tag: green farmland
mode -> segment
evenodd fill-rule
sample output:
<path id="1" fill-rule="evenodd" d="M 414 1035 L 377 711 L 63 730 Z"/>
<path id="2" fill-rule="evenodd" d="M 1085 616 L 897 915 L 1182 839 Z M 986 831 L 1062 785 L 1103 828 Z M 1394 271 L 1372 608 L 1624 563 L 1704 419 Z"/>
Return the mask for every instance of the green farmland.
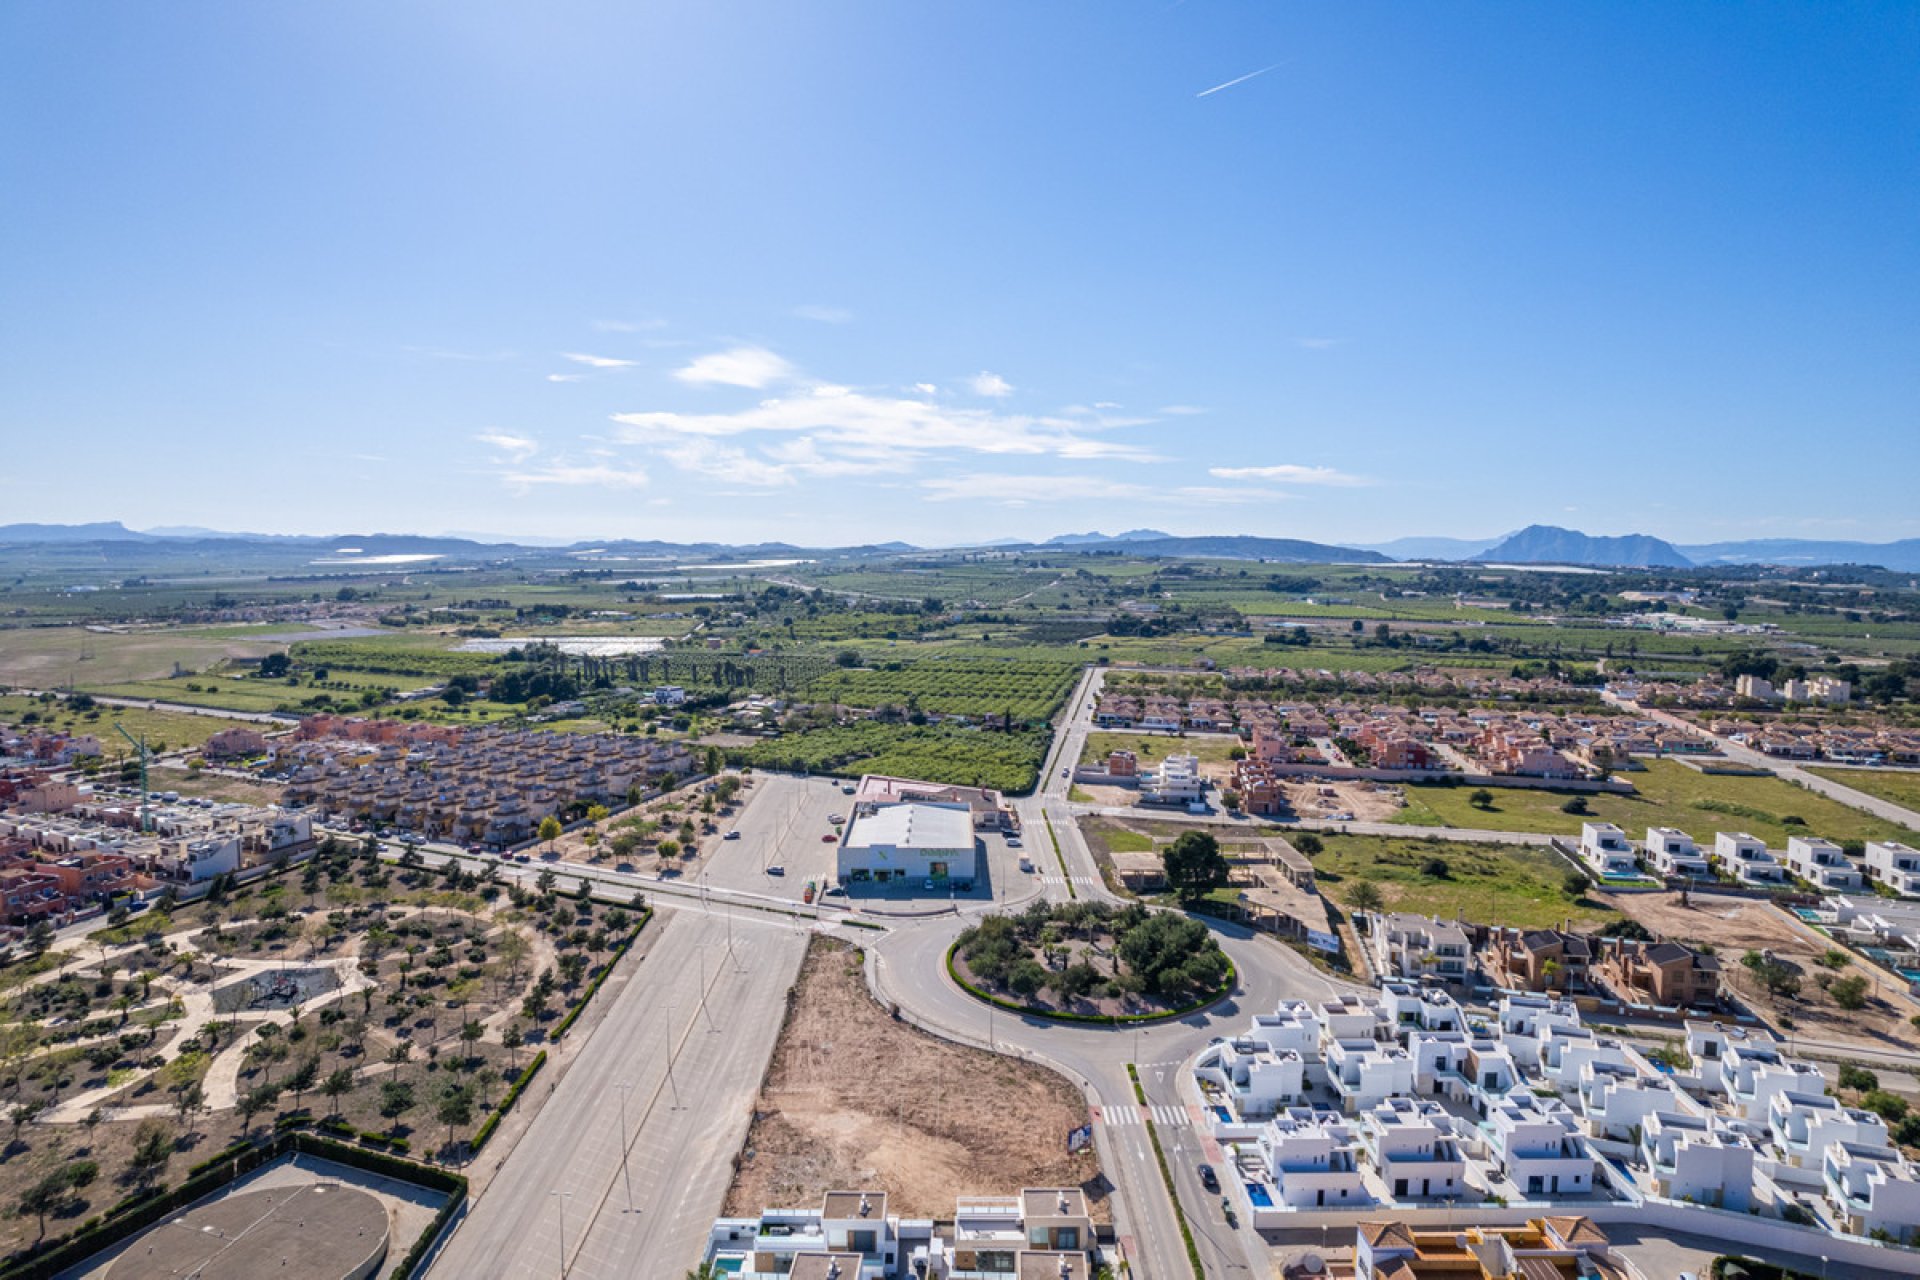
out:
<path id="1" fill-rule="evenodd" d="M 1912 832 L 1776 778 L 1706 775 L 1671 760 L 1648 762 L 1646 771 L 1617 774 L 1635 785 L 1636 795 L 1599 794 L 1586 796 L 1589 815 L 1569 815 L 1561 809 L 1576 793 L 1540 789 L 1490 788 L 1494 800 L 1488 809 L 1476 808 L 1469 800 L 1476 788 L 1413 784 L 1406 787 L 1408 806 L 1393 820 L 1405 825 L 1576 835 L 1583 820 L 1613 822 L 1636 839 L 1650 826 L 1673 826 L 1708 844 L 1717 830 L 1746 831 L 1780 848 L 1790 835 L 1817 835 L 1837 841 L 1911 838 Z M 1787 817 L 1800 817 L 1804 823 L 1787 824 Z"/>

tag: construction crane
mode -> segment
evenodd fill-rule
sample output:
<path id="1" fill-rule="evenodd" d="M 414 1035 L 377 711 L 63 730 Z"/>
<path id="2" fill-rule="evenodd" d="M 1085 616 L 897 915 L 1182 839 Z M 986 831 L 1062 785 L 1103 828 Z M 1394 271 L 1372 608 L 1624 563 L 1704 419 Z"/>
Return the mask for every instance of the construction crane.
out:
<path id="1" fill-rule="evenodd" d="M 144 741 L 144 735 L 138 740 L 128 733 L 120 723 L 116 721 L 113 727 L 139 752 L 141 801 L 140 818 L 140 829 L 143 834 L 151 832 L 151 821 L 149 812 L 148 765 L 149 752 Z"/>

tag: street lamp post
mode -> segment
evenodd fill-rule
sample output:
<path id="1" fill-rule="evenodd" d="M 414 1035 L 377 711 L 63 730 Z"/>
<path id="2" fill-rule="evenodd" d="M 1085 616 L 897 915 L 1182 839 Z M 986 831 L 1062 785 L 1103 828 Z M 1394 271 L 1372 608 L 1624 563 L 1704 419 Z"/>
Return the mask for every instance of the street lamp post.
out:
<path id="1" fill-rule="evenodd" d="M 560 1243 L 559 1254 L 560 1269 L 559 1273 L 563 1280 L 567 1271 L 566 1260 L 564 1202 L 571 1197 L 572 1193 L 552 1189 L 549 1194 L 553 1197 L 559 1197 L 558 1209 L 559 1215 L 559 1239 Z"/>
<path id="2" fill-rule="evenodd" d="M 622 1174 L 627 1204 L 627 1212 L 631 1214 L 634 1210 L 631 1192 L 630 1174 L 628 1163 L 628 1145 L 626 1119 L 626 1100 L 632 1086 L 630 1082 L 620 1080 L 615 1086 L 620 1095 L 621 1151 Z"/>

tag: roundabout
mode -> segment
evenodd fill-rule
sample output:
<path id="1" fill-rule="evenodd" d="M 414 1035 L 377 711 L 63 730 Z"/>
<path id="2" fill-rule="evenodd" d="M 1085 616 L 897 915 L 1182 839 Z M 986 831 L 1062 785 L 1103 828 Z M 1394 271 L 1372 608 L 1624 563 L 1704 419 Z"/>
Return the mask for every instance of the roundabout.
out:
<path id="1" fill-rule="evenodd" d="M 1166 1022 L 1204 1011 L 1233 994 L 1237 972 L 1202 923 L 1169 914 L 1142 931 L 1164 935 L 1158 939 L 1173 978 L 1154 982 L 1124 967 L 1117 947 L 1106 955 L 1094 949 L 1091 937 L 1081 959 L 1071 959 L 1067 947 L 1049 939 L 1038 944 L 1045 965 L 1034 959 L 1034 948 L 1025 946 L 1018 930 L 1042 909 L 1017 917 L 989 917 L 961 932 L 943 958 L 949 979 L 972 998 L 1002 1010 L 1067 1025 L 1132 1026 Z M 1104 903 L 1073 908 L 1078 915 L 1111 910 Z M 1043 1003 L 1036 995 L 1051 986 L 1056 1000 Z M 1108 966 L 1104 975 L 1088 954 Z"/>

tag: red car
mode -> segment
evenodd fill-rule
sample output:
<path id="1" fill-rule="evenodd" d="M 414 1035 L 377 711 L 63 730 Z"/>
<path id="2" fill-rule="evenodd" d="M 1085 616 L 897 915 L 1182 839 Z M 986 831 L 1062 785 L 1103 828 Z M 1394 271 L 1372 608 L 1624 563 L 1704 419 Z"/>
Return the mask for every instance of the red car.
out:
<path id="1" fill-rule="evenodd" d="M 834 834 L 830 833 L 822 836 L 821 838 L 822 842 L 828 843 L 832 843 L 836 841 L 838 837 Z"/>

